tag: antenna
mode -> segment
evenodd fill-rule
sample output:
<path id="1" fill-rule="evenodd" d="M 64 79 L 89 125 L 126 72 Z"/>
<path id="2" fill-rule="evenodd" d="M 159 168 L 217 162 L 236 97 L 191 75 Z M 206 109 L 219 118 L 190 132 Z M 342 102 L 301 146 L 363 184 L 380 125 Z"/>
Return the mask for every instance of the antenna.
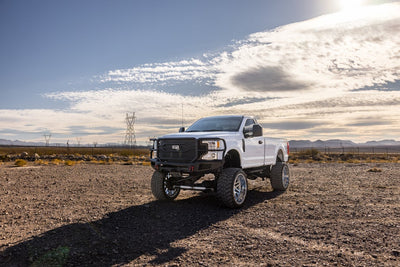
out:
<path id="1" fill-rule="evenodd" d="M 182 111 L 181 115 L 182 115 L 181 119 L 182 119 L 181 123 L 182 121 L 182 125 L 181 125 L 183 128 L 183 103 L 181 104 L 182 110 L 180 111 Z"/>
<path id="2" fill-rule="evenodd" d="M 125 119 L 127 127 L 124 144 L 129 146 L 131 147 L 136 146 L 136 138 L 135 134 L 134 125 L 136 119 L 135 114 L 135 112 L 131 113 L 133 114 L 126 113 L 126 117 Z"/>
<path id="3" fill-rule="evenodd" d="M 51 135 L 50 133 L 46 134 L 43 134 L 43 135 L 45 139 L 46 146 L 49 146 Z"/>

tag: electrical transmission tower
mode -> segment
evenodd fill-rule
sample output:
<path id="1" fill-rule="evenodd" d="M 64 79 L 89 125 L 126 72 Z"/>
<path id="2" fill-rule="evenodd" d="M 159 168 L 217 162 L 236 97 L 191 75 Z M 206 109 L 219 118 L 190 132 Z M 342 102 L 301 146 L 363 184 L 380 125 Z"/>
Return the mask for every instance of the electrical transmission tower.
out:
<path id="1" fill-rule="evenodd" d="M 43 135 L 45 139 L 46 146 L 49 146 L 51 136 L 50 132 L 49 134 L 45 134 Z"/>
<path id="2" fill-rule="evenodd" d="M 76 137 L 77 145 L 79 147 L 80 147 L 80 143 L 82 138 L 80 137 Z"/>
<path id="3" fill-rule="evenodd" d="M 126 119 L 125 119 L 127 127 L 124 144 L 129 146 L 131 147 L 136 146 L 136 138 L 135 134 L 134 125 L 136 119 L 135 114 L 135 112 L 131 113 L 133 114 L 126 113 Z"/>

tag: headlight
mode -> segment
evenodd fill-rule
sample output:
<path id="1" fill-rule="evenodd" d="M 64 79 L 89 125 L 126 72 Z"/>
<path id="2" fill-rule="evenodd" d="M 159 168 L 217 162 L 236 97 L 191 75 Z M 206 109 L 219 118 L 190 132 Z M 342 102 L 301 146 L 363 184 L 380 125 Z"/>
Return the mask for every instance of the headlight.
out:
<path id="1" fill-rule="evenodd" d="M 151 150 L 150 157 L 151 159 L 155 159 L 157 156 L 157 139 L 151 139 L 149 140 L 153 141 L 152 149 Z"/>
<path id="2" fill-rule="evenodd" d="M 157 139 L 151 139 L 149 140 L 153 141 L 152 149 L 155 150 L 157 150 Z"/>
<path id="3" fill-rule="evenodd" d="M 208 150 L 223 150 L 225 149 L 223 140 L 204 140 L 203 139 L 202 144 L 207 144 L 208 146 Z"/>
<path id="4" fill-rule="evenodd" d="M 208 154 L 203 155 L 201 159 L 204 160 L 222 160 L 223 158 L 223 151 L 211 151 L 207 153 Z"/>
<path id="5" fill-rule="evenodd" d="M 221 160 L 223 159 L 223 155 L 225 148 L 224 141 L 222 140 L 202 140 L 202 144 L 206 144 L 208 149 L 207 153 L 200 158 L 203 160 Z"/>

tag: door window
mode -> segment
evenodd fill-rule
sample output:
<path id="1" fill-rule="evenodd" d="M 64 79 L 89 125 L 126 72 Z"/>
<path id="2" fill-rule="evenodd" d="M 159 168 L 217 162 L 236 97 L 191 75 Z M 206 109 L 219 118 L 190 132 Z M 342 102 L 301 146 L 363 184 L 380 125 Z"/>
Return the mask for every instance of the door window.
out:
<path id="1" fill-rule="evenodd" d="M 247 119 L 246 123 L 245 124 L 245 128 L 247 126 L 251 126 L 255 124 L 255 121 L 252 119 Z"/>

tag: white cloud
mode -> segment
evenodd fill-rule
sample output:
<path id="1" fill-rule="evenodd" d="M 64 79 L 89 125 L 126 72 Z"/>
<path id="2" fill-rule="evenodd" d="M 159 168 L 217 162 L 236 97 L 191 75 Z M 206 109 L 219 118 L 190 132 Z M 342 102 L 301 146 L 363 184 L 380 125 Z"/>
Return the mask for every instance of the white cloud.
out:
<path id="1" fill-rule="evenodd" d="M 310 20 L 280 27 L 273 31 L 254 33 L 235 50 L 230 57 L 226 57 L 220 65 L 216 83 L 219 87 L 229 90 L 235 89 L 239 91 L 263 91 L 268 94 L 280 90 L 283 95 L 291 95 L 293 90 L 311 94 L 318 93 L 333 96 L 353 89 L 380 84 L 398 79 L 400 75 L 400 37 L 398 33 L 400 29 L 400 4 L 391 4 L 389 5 L 364 7 L 352 18 L 342 13 L 331 14 Z"/>
<path id="2" fill-rule="evenodd" d="M 121 69 L 109 71 L 101 80 L 103 82 L 125 82 L 148 83 L 158 83 L 168 81 L 200 80 L 205 79 L 210 79 L 214 77 L 213 70 L 213 66 L 206 62 L 204 62 L 198 59 L 191 59 L 189 60 L 184 60 L 177 62 L 170 62 L 149 64 L 145 64 L 141 66 L 129 69 Z"/>

